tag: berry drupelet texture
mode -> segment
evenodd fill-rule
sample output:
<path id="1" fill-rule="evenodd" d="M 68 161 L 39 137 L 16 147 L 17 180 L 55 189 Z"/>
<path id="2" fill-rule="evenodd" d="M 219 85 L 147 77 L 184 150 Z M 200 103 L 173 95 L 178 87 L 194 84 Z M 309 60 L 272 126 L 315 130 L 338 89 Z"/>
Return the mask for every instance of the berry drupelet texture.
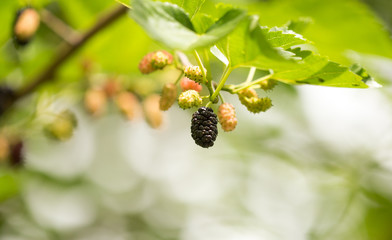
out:
<path id="1" fill-rule="evenodd" d="M 233 131 L 235 128 L 237 124 L 237 120 L 234 106 L 232 104 L 228 103 L 224 103 L 220 105 L 218 109 L 218 118 L 222 128 L 225 132 Z"/>
<path id="2" fill-rule="evenodd" d="M 201 68 L 198 66 L 193 66 L 189 65 L 184 68 L 184 73 L 185 77 L 186 77 L 196 82 L 197 83 L 203 83 L 203 74 Z"/>
<path id="3" fill-rule="evenodd" d="M 186 109 L 200 106 L 202 103 L 202 99 L 197 91 L 193 90 L 188 90 L 186 91 L 181 93 L 179 97 L 178 98 L 178 104 L 182 109 Z"/>
<path id="4" fill-rule="evenodd" d="M 215 141 L 218 134 L 217 125 L 218 121 L 216 115 L 211 108 L 207 107 L 201 107 L 192 115 L 191 126 L 191 131 L 192 137 L 196 144 L 204 148 L 208 148 L 214 145 L 214 141 Z"/>

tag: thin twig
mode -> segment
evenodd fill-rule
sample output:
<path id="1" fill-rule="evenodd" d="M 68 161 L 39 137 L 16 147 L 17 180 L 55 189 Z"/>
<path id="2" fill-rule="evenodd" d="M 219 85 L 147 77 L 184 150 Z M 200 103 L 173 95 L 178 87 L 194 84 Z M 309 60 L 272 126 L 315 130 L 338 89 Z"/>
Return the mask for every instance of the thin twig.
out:
<path id="1" fill-rule="evenodd" d="M 112 23 L 127 12 L 128 8 L 122 5 L 120 5 L 103 16 L 86 32 L 71 46 L 65 43 L 60 46 L 55 57 L 51 62 L 39 75 L 34 78 L 24 87 L 19 90 L 16 95 L 15 100 L 16 101 L 22 98 L 31 93 L 38 87 L 44 83 L 49 81 L 54 80 L 54 76 L 60 66 L 67 60 L 89 40 L 100 31 Z"/>
<path id="2" fill-rule="evenodd" d="M 73 29 L 49 11 L 45 9 L 43 9 L 39 12 L 41 13 L 41 18 L 42 22 L 46 25 L 56 34 L 69 44 L 74 46 L 81 37 L 79 33 Z"/>

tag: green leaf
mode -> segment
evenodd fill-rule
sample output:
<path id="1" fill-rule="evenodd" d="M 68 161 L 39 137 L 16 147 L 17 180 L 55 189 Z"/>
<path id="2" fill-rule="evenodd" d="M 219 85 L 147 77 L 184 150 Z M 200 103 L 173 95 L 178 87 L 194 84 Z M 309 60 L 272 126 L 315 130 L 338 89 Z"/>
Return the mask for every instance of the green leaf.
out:
<path id="1" fill-rule="evenodd" d="M 369 74 L 366 69 L 364 69 L 361 65 L 356 63 L 357 64 L 353 64 L 350 68 L 351 71 L 361 77 L 363 82 L 368 86 L 371 87 L 383 87 L 378 83 L 376 82 L 374 78 L 370 75 Z"/>
<path id="2" fill-rule="evenodd" d="M 301 35 L 293 31 L 286 28 L 282 28 L 274 27 L 272 28 L 262 27 L 263 32 L 267 39 L 270 44 L 274 47 L 285 49 L 287 49 L 292 47 L 296 45 L 305 44 L 307 44 L 312 43 Z"/>
<path id="3" fill-rule="evenodd" d="M 341 66 L 337 63 L 329 61 L 328 58 L 314 53 L 310 51 L 303 51 L 299 48 L 297 48 L 292 51 L 304 60 L 293 67 L 285 70 L 281 69 L 276 71 L 274 70 L 273 78 L 280 81 L 290 84 L 308 84 L 336 87 L 359 88 L 365 88 L 369 87 L 362 81 L 364 78 L 352 72 L 346 67 Z"/>
<path id="4" fill-rule="evenodd" d="M 170 48 L 182 50 L 186 51 L 204 47 L 211 46 L 234 30 L 238 24 L 246 15 L 245 11 L 237 9 L 231 9 L 203 33 L 196 33 L 196 31 L 188 16 L 183 9 L 174 4 L 158 2 L 154 2 L 150 0 L 135 0 L 133 3 L 133 8 L 131 15 L 137 23 L 143 27 L 150 37 L 164 44 Z M 206 28 L 198 24 L 198 31 L 203 30 Z"/>
<path id="5" fill-rule="evenodd" d="M 197 33 L 201 34 L 204 33 L 215 23 L 212 17 L 206 14 L 204 14 L 198 13 L 200 14 L 196 14 L 192 20 L 192 22 Z"/>
<path id="6" fill-rule="evenodd" d="M 295 20 L 290 20 L 287 24 L 286 22 L 285 27 L 287 27 L 287 29 L 291 30 L 297 33 L 303 33 L 309 25 L 313 23 L 313 21 L 311 18 L 307 17 L 302 17 Z"/>
<path id="7" fill-rule="evenodd" d="M 328 58 L 307 50 L 302 50 L 298 47 L 294 49 L 290 48 L 303 44 L 311 43 L 298 34 L 290 30 L 283 28 L 272 28 L 260 27 L 256 18 L 253 17 L 243 21 L 235 31 L 223 40 L 218 43 L 216 49 L 212 49 L 212 53 L 219 59 L 226 64 L 230 64 L 231 68 L 244 67 L 254 67 L 265 70 L 273 70 L 273 79 L 289 84 L 308 84 L 339 87 L 362 88 L 369 87 L 362 81 L 363 77 L 352 72 L 347 68 L 328 60 Z M 225 59 L 222 55 L 226 56 L 227 62 Z"/>
<path id="8" fill-rule="evenodd" d="M 258 20 L 257 16 L 252 16 L 241 22 L 237 29 L 217 44 L 217 49 L 214 49 L 212 53 L 217 57 L 222 60 L 222 56 L 215 50 L 219 49 L 221 53 L 227 58 L 232 68 L 251 66 L 255 66 L 266 69 L 272 68 L 276 64 L 284 64 L 288 60 L 283 56 L 283 52 L 276 49 L 279 43 L 285 44 L 284 39 L 275 36 L 280 33 L 283 34 L 282 31 L 272 31 L 269 36 L 270 40 L 268 40 L 266 34 L 269 31 L 261 28 L 258 24 Z M 275 47 L 270 41 L 276 37 L 276 41 Z M 292 46 L 288 41 L 286 46 Z"/>
<path id="9" fill-rule="evenodd" d="M 192 19 L 198 12 L 202 6 L 204 4 L 205 0 L 190 0 L 192 1 L 186 0 L 169 0 L 171 1 L 166 1 L 177 5 L 182 8 L 188 13 L 190 18 Z"/>
<path id="10" fill-rule="evenodd" d="M 197 41 L 198 37 L 193 30 L 193 27 L 189 27 L 190 20 L 186 13 L 176 5 L 167 3 L 155 2 L 148 0 L 143 1 L 141 0 L 137 0 L 132 3 L 133 9 L 131 15 L 137 23 L 143 27 L 145 31 L 149 34 L 151 38 L 163 43 L 169 47 L 184 50 L 188 48 L 190 43 Z M 183 18 L 184 22 L 178 21 L 178 20 Z"/>

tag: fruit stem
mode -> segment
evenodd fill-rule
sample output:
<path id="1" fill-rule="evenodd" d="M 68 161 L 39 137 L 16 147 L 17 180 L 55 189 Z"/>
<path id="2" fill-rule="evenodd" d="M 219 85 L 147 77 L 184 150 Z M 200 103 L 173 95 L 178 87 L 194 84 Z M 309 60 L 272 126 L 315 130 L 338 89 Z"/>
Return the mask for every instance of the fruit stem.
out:
<path id="1" fill-rule="evenodd" d="M 206 69 L 205 69 L 201 59 L 197 51 L 195 49 L 194 51 L 194 57 L 195 57 L 197 61 L 199 66 L 201 69 L 203 76 L 203 82 L 207 82 L 207 78 L 205 77 L 207 77 L 206 73 Z"/>
<path id="2" fill-rule="evenodd" d="M 211 82 L 212 79 L 211 74 L 211 69 L 209 57 L 207 49 L 205 48 L 203 52 L 203 54 L 206 64 L 207 74 L 206 78 L 207 77 L 208 82 Z"/>
<path id="3" fill-rule="evenodd" d="M 219 95 L 218 95 L 221 100 L 222 104 L 226 102 L 225 101 L 222 94 L 220 92 Z"/>
<path id="4" fill-rule="evenodd" d="M 213 88 L 211 78 L 207 79 L 207 74 L 211 74 L 209 69 L 207 69 L 207 73 L 206 72 L 200 57 L 197 51 L 198 50 L 194 50 L 194 57 L 195 57 L 197 61 L 199 66 L 201 69 L 203 76 L 203 81 L 206 85 L 209 91 L 209 92 L 211 96 L 214 92 L 214 90 Z M 207 67 L 209 68 L 209 59 L 207 62 Z M 208 55 L 206 58 L 208 59 Z"/>
<path id="5" fill-rule="evenodd" d="M 182 78 L 184 74 L 184 72 L 182 71 L 179 76 L 176 80 L 174 84 L 175 85 L 177 85 L 180 81 Z"/>
<path id="6" fill-rule="evenodd" d="M 273 75 L 272 73 L 270 74 L 265 76 L 257 79 L 248 83 L 246 82 L 242 84 L 238 85 L 234 88 L 233 93 L 236 93 L 242 90 L 250 87 L 250 86 L 258 84 L 264 81 L 266 81 L 270 79 Z"/>
<path id="7" fill-rule="evenodd" d="M 213 102 L 218 95 L 220 91 L 223 87 L 231 72 L 232 72 L 232 68 L 228 66 L 227 66 L 224 71 L 223 73 L 220 81 L 219 84 L 213 94 L 211 95 L 210 100 Z"/>
<path id="8" fill-rule="evenodd" d="M 247 78 L 245 82 L 246 83 L 250 83 L 252 81 L 256 71 L 256 68 L 255 67 L 251 67 Z"/>
<path id="9" fill-rule="evenodd" d="M 210 107 L 212 103 L 212 101 L 209 101 L 206 105 L 206 107 Z"/>

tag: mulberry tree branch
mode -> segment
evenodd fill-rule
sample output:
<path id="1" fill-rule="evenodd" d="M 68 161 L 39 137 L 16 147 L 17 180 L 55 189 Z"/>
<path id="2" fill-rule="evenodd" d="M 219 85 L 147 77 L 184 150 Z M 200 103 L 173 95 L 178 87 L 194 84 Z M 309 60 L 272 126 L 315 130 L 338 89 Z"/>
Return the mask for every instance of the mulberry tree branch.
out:
<path id="1" fill-rule="evenodd" d="M 23 87 L 18 91 L 17 91 L 13 101 L 13 103 L 35 91 L 36 89 L 44 83 L 54 80 L 54 76 L 61 65 L 65 62 L 76 52 L 88 41 L 99 32 L 112 23 L 120 17 L 126 14 L 128 9 L 126 6 L 120 5 L 102 16 L 92 27 L 83 34 L 82 34 L 74 40 L 72 45 L 70 45 L 66 42 L 64 42 L 60 45 L 54 58 L 48 66 L 38 75 L 30 81 Z M 11 104 L 7 107 L 9 107 L 13 104 Z"/>
<path id="2" fill-rule="evenodd" d="M 79 33 L 77 32 L 61 20 L 54 15 L 49 11 L 44 8 L 40 12 L 41 17 L 41 21 L 47 26 L 56 34 L 64 40 L 70 45 L 73 45 L 76 40 L 80 38 Z"/>

